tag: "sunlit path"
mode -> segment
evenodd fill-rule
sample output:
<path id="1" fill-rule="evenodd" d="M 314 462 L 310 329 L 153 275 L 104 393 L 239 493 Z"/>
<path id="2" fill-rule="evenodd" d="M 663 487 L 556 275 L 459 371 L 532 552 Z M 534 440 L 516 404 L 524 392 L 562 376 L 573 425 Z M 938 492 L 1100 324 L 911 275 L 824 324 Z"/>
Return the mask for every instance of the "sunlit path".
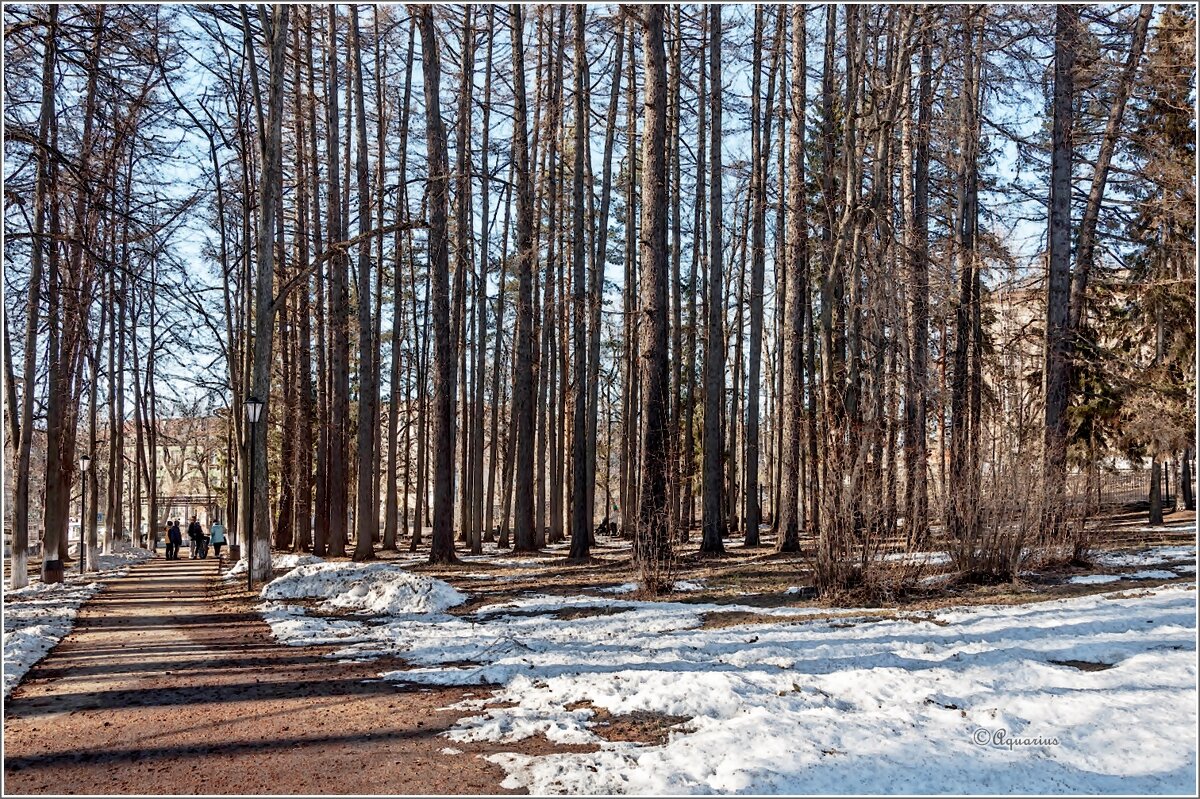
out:
<path id="1" fill-rule="evenodd" d="M 233 602 L 213 597 L 216 561 L 168 561 L 158 558 L 136 568 L 128 577 L 113 581 L 80 611 L 73 632 L 29 674 L 5 705 L 5 793 L 420 793 L 424 792 L 491 793 L 499 792 L 500 770 L 478 758 L 448 758 L 438 754 L 446 742 L 436 735 L 453 724 L 458 715 L 437 710 L 458 699 L 458 690 L 404 693 L 376 679 L 377 668 L 331 662 L 316 649 L 287 648 L 274 643 L 244 596 Z"/>

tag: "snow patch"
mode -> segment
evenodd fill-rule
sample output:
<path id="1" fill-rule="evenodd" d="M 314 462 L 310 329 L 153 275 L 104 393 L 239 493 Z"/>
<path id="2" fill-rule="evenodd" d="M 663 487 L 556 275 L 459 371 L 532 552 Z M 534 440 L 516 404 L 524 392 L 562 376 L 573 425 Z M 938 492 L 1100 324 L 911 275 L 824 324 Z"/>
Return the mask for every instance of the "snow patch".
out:
<path id="1" fill-rule="evenodd" d="M 1097 565 L 1110 567 L 1151 566 L 1176 561 L 1187 560 L 1196 561 L 1197 555 L 1197 550 L 1195 546 L 1165 546 L 1163 547 L 1152 547 L 1132 552 L 1109 552 L 1098 554 L 1094 560 Z"/>
<path id="2" fill-rule="evenodd" d="M 304 565 L 323 562 L 322 558 L 314 555 L 302 553 L 288 553 L 272 556 L 272 570 L 277 571 L 292 569 Z M 222 580 L 231 581 L 240 576 L 245 576 L 248 567 L 246 559 L 242 558 L 232 565 L 222 576 Z"/>
<path id="3" fill-rule="evenodd" d="M 1118 575 L 1106 574 L 1092 574 L 1073 577 L 1068 582 L 1072 584 L 1104 584 L 1124 580 L 1154 580 L 1173 579 L 1181 576 L 1174 571 L 1159 569 L 1153 569 Z"/>
<path id="4" fill-rule="evenodd" d="M 537 794 L 848 793 L 1057 793 L 1193 793 L 1196 786 L 1196 593 L 1194 584 L 1174 584 L 1132 596 L 1114 592 L 1020 605 L 960 607 L 884 618 L 861 611 L 813 620 L 826 609 L 641 601 L 619 597 L 531 594 L 455 616 L 435 612 L 370 618 L 321 618 L 294 604 L 266 608 L 276 636 L 289 643 L 341 645 L 331 656 L 346 659 L 396 654 L 415 667 L 381 674 L 386 679 L 429 685 L 495 685 L 491 697 L 466 699 L 455 707 L 470 713 L 446 733 L 451 742 L 508 742 L 540 734 L 557 743 L 590 744 L 598 751 L 537 756 L 502 753 L 487 756 L 508 772 L 504 785 Z M 638 712 L 687 719 L 668 728 L 662 745 L 606 741 L 599 735 L 592 707 L 617 716 Z M 707 613 L 741 611 L 776 621 L 705 629 Z M 976 744 L 979 730 L 1057 743 L 1013 747 Z M 1094 671 L 1075 664 L 1104 664 Z"/>
<path id="5" fill-rule="evenodd" d="M 412 573 L 390 563 L 319 562 L 301 565 L 264 586 L 261 592 L 262 599 L 273 601 L 293 599 L 322 599 L 321 610 L 328 611 L 348 610 L 356 613 L 374 615 L 389 615 L 439 613 L 465 602 L 467 597 L 442 580 Z"/>

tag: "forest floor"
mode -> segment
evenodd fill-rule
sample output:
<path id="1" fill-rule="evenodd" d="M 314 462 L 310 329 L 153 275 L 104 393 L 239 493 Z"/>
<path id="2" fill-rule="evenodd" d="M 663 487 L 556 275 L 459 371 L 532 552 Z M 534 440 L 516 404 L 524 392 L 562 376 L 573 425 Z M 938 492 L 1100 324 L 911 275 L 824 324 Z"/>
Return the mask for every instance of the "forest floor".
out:
<path id="1" fill-rule="evenodd" d="M 813 598 L 807 557 L 774 555 L 769 535 L 756 550 L 731 537 L 725 557 L 700 558 L 694 541 L 673 562 L 674 593 L 650 600 L 639 594 L 627 540 L 602 536 L 590 564 L 568 565 L 566 541 L 533 556 L 515 556 L 486 543 L 484 556 L 460 555 L 460 566 L 431 567 L 425 551 L 385 553 L 340 610 L 308 600 L 265 603 L 247 591 L 236 567 L 219 575 L 216 561 L 150 561 L 113 580 L 81 607 L 71 631 L 5 700 L 5 793 L 268 793 L 729 792 L 958 791 L 1045 792 L 1061 785 L 1104 792 L 1188 792 L 1195 762 L 1194 711 L 1178 710 L 1181 694 L 1195 687 L 1195 513 L 1176 513 L 1164 528 L 1148 528 L 1142 514 L 1106 519 L 1091 568 L 1057 567 L 1026 572 L 1016 584 L 955 587 L 938 579 L 952 567 L 937 550 L 920 559 L 927 586 L 889 601 L 847 607 Z M 1088 728 L 1066 746 L 1015 757 L 969 745 L 971 725 L 1063 734 L 1064 729 Z M 1130 750 L 1153 740 L 1169 754 L 1138 762 L 1141 773 L 1118 773 Z M 1096 730 L 1092 702 L 1077 697 L 1095 689 L 1122 708 Z M 1103 729 L 1141 727 L 1146 741 L 1108 742 Z M 311 557 L 275 556 L 279 585 Z M 334 559 L 313 569 L 360 568 Z M 930 752 L 950 753 L 942 766 L 930 766 Z M 407 574 L 398 586 L 370 579 Z M 1017 688 L 1006 683 L 1011 671 L 1025 680 Z"/>

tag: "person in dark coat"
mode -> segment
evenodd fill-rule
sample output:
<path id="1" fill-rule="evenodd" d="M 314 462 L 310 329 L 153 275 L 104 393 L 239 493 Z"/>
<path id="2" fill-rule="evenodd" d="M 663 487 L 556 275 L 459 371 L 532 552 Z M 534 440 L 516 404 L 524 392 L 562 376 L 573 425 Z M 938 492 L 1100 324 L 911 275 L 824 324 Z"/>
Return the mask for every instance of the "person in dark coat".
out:
<path id="1" fill-rule="evenodd" d="M 167 535 L 168 539 L 166 559 L 179 559 L 179 552 L 182 542 L 182 534 L 177 519 L 168 528 Z"/>
<path id="2" fill-rule="evenodd" d="M 202 557 L 202 545 L 204 537 L 204 532 L 202 527 L 197 518 L 193 517 L 189 525 L 188 534 L 190 541 L 190 546 L 191 558 L 195 559 Z"/>

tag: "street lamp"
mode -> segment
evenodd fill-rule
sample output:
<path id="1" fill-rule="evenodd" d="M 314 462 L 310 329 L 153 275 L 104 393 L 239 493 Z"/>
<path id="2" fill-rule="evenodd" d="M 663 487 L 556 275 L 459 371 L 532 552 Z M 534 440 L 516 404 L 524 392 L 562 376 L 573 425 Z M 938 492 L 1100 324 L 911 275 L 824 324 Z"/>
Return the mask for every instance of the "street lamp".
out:
<path id="1" fill-rule="evenodd" d="M 254 484 L 256 444 L 255 429 L 264 405 L 263 401 L 254 396 L 250 396 L 244 403 L 247 419 L 250 425 L 250 433 L 249 440 L 250 444 L 248 496 L 249 498 L 247 520 L 247 583 L 249 591 L 253 592 L 253 548 L 254 498 Z"/>
<path id="2" fill-rule="evenodd" d="M 82 475 L 81 482 L 82 489 L 81 502 L 81 524 L 79 557 L 80 561 L 80 573 L 81 575 L 85 572 L 86 552 L 85 538 L 86 518 L 86 510 L 87 488 L 86 477 L 91 464 L 91 457 L 85 454 L 80 457 L 79 466 Z"/>

